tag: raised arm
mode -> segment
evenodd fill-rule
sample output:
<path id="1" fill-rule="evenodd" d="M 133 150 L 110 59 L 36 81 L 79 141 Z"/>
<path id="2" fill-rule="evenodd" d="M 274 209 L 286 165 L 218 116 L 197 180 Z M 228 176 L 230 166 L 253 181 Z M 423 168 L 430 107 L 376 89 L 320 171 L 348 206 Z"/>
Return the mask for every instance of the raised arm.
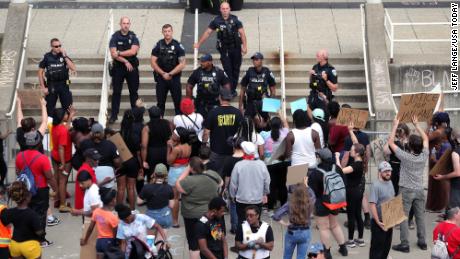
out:
<path id="1" fill-rule="evenodd" d="M 393 121 L 393 126 L 390 135 L 388 139 L 388 144 L 392 151 L 394 152 L 396 151 L 398 147 L 397 146 L 394 142 L 395 141 L 395 137 L 398 125 L 399 125 L 399 120 L 397 116 L 397 114 L 395 118 Z"/>
<path id="2" fill-rule="evenodd" d="M 38 129 L 38 130 L 43 136 L 46 132 L 48 123 L 48 117 L 46 105 L 46 102 L 44 98 L 41 98 L 40 103 L 41 101 L 41 121 L 40 125 Z"/>
<path id="3" fill-rule="evenodd" d="M 359 142 L 355 134 L 354 133 L 353 128 L 354 130 L 354 123 L 352 122 L 350 122 L 348 126 L 348 128 L 349 134 L 353 144 L 355 144 L 359 143 Z"/>
<path id="4" fill-rule="evenodd" d="M 416 129 L 422 138 L 423 140 L 423 146 L 424 148 L 428 148 L 429 146 L 429 139 L 427 135 L 424 130 L 420 127 L 419 122 L 417 116 L 413 116 L 412 119 L 412 121 Z"/>
<path id="5" fill-rule="evenodd" d="M 21 127 L 21 122 L 24 117 L 23 115 L 22 106 L 21 100 L 19 96 L 17 98 L 17 116 L 16 114 L 17 118 L 17 126 L 18 128 Z"/>

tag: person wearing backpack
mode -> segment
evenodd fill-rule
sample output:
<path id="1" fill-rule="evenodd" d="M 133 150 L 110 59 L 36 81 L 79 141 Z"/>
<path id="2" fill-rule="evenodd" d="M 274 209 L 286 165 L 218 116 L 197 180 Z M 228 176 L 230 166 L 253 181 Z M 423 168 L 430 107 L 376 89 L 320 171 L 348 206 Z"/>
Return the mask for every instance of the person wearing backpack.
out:
<path id="1" fill-rule="evenodd" d="M 372 184 L 369 196 L 369 205 L 372 216 L 371 227 L 371 244 L 369 258 L 376 259 L 385 259 L 387 258 L 391 247 L 393 228 L 391 228 L 386 230 L 382 221 L 381 204 L 393 198 L 395 194 L 391 179 L 392 167 L 387 161 L 383 161 L 378 165 L 379 178 Z"/>
<path id="2" fill-rule="evenodd" d="M 332 245 L 330 241 L 330 233 L 332 233 L 336 241 L 339 245 L 339 253 L 343 256 L 348 256 L 348 251 L 345 242 L 344 234 L 337 220 L 338 209 L 346 205 L 346 201 L 345 186 L 342 177 L 342 173 L 341 169 L 336 167 L 335 164 L 332 153 L 329 149 L 325 148 L 316 150 L 316 163 L 318 164 L 317 168 L 313 169 L 309 177 L 308 185 L 314 192 L 316 197 L 314 214 L 320 233 L 320 239 L 324 246 L 324 255 L 326 259 L 331 259 L 332 257 L 330 249 Z M 329 191 L 336 188 L 337 192 Z M 323 183 L 331 183 L 328 185 Z"/>
<path id="3" fill-rule="evenodd" d="M 199 153 L 199 149 L 201 146 L 201 142 L 203 131 L 202 125 L 204 120 L 201 114 L 195 112 L 195 107 L 192 99 L 186 97 L 181 100 L 180 107 L 182 114 L 177 115 L 173 118 L 173 122 L 175 127 L 183 127 L 187 129 L 195 132 L 198 137 L 200 141 L 196 141 L 192 146 L 192 156 L 197 156 Z"/>
<path id="4" fill-rule="evenodd" d="M 446 214 L 447 219 L 436 226 L 433 231 L 433 245 L 431 256 L 432 259 L 450 259 L 448 258 L 456 259 L 460 258 L 460 254 L 458 250 L 460 237 L 460 227 L 460 207 L 455 207 L 448 210 Z"/>
<path id="5" fill-rule="evenodd" d="M 32 193 L 32 197 L 28 207 L 34 210 L 40 217 L 41 228 L 45 229 L 47 222 L 47 211 L 49 207 L 49 185 L 54 192 L 57 192 L 58 188 L 56 180 L 52 173 L 51 164 L 47 156 L 38 151 L 42 139 L 39 133 L 35 130 L 24 133 L 26 148 L 27 149 L 17 154 L 15 161 L 17 175 L 20 180 L 26 183 L 28 190 Z M 52 244 L 53 243 L 45 239 L 45 235 L 42 235 L 40 241 L 43 248 Z"/>

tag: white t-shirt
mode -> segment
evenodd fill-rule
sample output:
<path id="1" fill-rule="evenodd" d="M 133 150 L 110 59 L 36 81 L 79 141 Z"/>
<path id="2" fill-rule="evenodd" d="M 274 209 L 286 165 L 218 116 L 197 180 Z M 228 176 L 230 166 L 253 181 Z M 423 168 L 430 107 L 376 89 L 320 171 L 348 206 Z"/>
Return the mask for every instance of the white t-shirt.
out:
<path id="1" fill-rule="evenodd" d="M 110 166 L 99 166 L 95 168 L 95 172 L 96 178 L 98 184 L 102 182 L 105 178 L 109 177 L 113 179 L 113 180 L 103 185 L 103 187 L 112 189 L 115 185 L 115 178 L 114 169 Z"/>
<path id="2" fill-rule="evenodd" d="M 312 129 L 316 131 L 319 135 L 320 140 L 320 144 L 321 148 L 324 148 L 325 146 L 324 140 L 324 136 L 322 128 L 320 124 L 316 122 L 314 122 L 311 126 Z"/>
<path id="3" fill-rule="evenodd" d="M 91 207 L 97 205 L 100 207 L 102 207 L 102 202 L 99 193 L 99 187 L 95 184 L 93 183 L 90 188 L 85 191 L 84 200 L 84 208 L 83 208 L 85 212 L 91 211 Z"/>
<path id="4" fill-rule="evenodd" d="M 118 226 L 116 239 L 125 240 L 131 237 L 136 237 L 142 241 L 146 242 L 147 230 L 152 228 L 155 223 L 155 220 L 143 214 L 136 214 L 133 222 L 129 224 L 125 223 L 124 221 L 120 221 Z"/>
<path id="5" fill-rule="evenodd" d="M 186 128 L 190 130 L 194 130 L 197 134 L 198 137 L 200 141 L 202 140 L 202 136 L 203 130 L 202 131 L 203 118 L 201 114 L 197 113 L 192 113 L 188 115 L 188 119 L 186 115 L 176 115 L 173 120 L 173 122 L 176 127 L 182 127 Z"/>

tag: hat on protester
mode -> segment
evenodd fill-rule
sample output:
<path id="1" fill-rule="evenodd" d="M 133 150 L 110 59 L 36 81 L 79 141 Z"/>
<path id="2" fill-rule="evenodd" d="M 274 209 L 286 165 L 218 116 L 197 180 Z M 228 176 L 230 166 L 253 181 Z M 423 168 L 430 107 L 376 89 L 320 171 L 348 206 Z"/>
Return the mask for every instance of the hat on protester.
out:
<path id="1" fill-rule="evenodd" d="M 26 146 L 32 147 L 36 146 L 40 143 L 41 139 L 40 135 L 37 130 L 33 130 L 33 131 L 28 132 L 24 134 L 25 142 Z"/>
<path id="2" fill-rule="evenodd" d="M 259 59 L 264 59 L 264 58 L 263 54 L 259 52 L 255 52 L 251 57 L 251 59 L 254 59 L 252 60 L 256 59 L 261 60 Z"/>
<path id="3" fill-rule="evenodd" d="M 180 109 L 183 114 L 188 115 L 189 115 L 195 111 L 195 107 L 192 99 L 188 98 L 183 98 L 181 101 L 180 105 Z"/>
<path id="4" fill-rule="evenodd" d="M 390 164 L 386 161 L 382 161 L 379 165 L 378 167 L 378 171 L 380 172 L 391 171 L 393 170 Z"/>
<path id="5" fill-rule="evenodd" d="M 315 152 L 321 160 L 326 161 L 331 160 L 332 158 L 332 153 L 330 149 L 326 148 L 320 148 L 322 149 L 317 149 Z"/>
<path id="6" fill-rule="evenodd" d="M 102 156 L 95 148 L 88 148 L 90 149 L 86 149 L 83 154 L 85 158 L 89 158 L 93 160 L 99 160 L 103 157 Z"/>
<path id="7" fill-rule="evenodd" d="M 311 244 L 308 250 L 308 253 L 317 254 L 318 254 L 324 251 L 324 246 L 320 243 L 314 243 L 312 244 Z"/>
<path id="8" fill-rule="evenodd" d="M 102 125 L 98 123 L 94 123 L 96 124 L 93 124 L 91 128 L 91 132 L 94 134 L 99 133 L 103 133 L 104 131 L 104 129 Z"/>
<path id="9" fill-rule="evenodd" d="M 203 54 L 200 58 L 200 60 L 201 62 L 212 61 L 213 59 L 211 54 Z"/>
<path id="10" fill-rule="evenodd" d="M 450 118 L 448 113 L 446 112 L 436 112 L 434 116 L 433 121 L 440 123 L 448 123 L 450 122 Z"/>
<path id="11" fill-rule="evenodd" d="M 233 95 L 230 89 L 226 87 L 222 87 L 220 90 L 220 95 L 223 100 L 229 100 L 233 99 Z"/>
<path id="12" fill-rule="evenodd" d="M 155 166 L 154 171 L 155 175 L 164 177 L 168 175 L 168 170 L 166 166 L 162 163 L 160 163 Z"/>
<path id="13" fill-rule="evenodd" d="M 241 143 L 241 147 L 244 153 L 248 155 L 255 155 L 256 151 L 256 147 L 254 143 L 246 141 L 245 141 Z"/>
<path id="14" fill-rule="evenodd" d="M 324 110 L 320 109 L 321 108 L 317 108 L 313 110 L 312 115 L 315 118 L 324 122 L 325 122 L 325 114 Z"/>

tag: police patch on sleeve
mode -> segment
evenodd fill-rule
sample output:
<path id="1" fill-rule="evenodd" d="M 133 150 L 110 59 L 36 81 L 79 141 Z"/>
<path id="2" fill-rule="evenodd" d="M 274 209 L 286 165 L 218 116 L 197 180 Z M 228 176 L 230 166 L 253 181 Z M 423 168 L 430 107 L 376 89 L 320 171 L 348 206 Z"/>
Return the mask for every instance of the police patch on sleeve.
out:
<path id="1" fill-rule="evenodd" d="M 228 77 L 225 71 L 223 72 L 226 77 Z"/>
<path id="2" fill-rule="evenodd" d="M 337 72 L 335 68 L 334 70 L 333 68 L 332 73 L 334 76 L 337 76 Z"/>
<path id="3" fill-rule="evenodd" d="M 275 77 L 273 73 L 274 72 L 270 72 L 270 76 L 274 79 L 275 79 Z"/>
<path id="4" fill-rule="evenodd" d="M 180 48 L 182 48 L 184 51 L 185 49 L 182 44 L 179 44 Z"/>

